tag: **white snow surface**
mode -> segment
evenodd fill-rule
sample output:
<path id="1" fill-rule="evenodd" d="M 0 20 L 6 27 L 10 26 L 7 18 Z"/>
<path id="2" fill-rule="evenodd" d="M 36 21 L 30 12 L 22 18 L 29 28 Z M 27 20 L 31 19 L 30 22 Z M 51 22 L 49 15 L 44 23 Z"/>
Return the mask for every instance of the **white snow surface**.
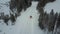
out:
<path id="1" fill-rule="evenodd" d="M 9 11 L 10 11 L 9 6 L 9 1 L 11 0 L 0 0 L 0 13 L 4 12 L 5 15 L 10 14 Z"/>
<path id="2" fill-rule="evenodd" d="M 44 7 L 44 11 L 47 11 L 45 12 L 50 13 L 51 10 L 53 9 L 56 14 L 56 12 L 60 13 L 60 0 L 56 0 L 56 1 L 49 3 Z"/>
<path id="3" fill-rule="evenodd" d="M 16 20 L 15 25 L 12 26 L 11 23 L 11 21 L 7 22 L 9 23 L 8 27 L 3 21 L 4 20 L 0 20 L 0 34 L 45 34 L 45 32 L 39 28 L 38 24 L 39 22 L 38 21 L 39 15 L 37 10 L 36 9 L 38 2 L 32 2 L 32 3 L 31 7 L 27 8 L 27 10 L 26 11 L 22 10 L 21 15 L 22 16 L 19 16 Z M 60 10 L 59 11 L 60 7 L 58 6 L 60 6 L 59 2 L 60 4 L 60 0 L 56 0 L 56 1 L 52 3 L 48 3 L 44 8 L 46 12 L 47 10 L 48 14 L 51 10 L 52 9 L 54 9 L 54 12 L 59 12 Z M 3 6 L 1 7 L 0 8 L 1 8 L 0 11 L 0 12 L 4 12 L 5 14 L 9 14 L 10 8 L 9 10 L 9 6 L 4 5 L 0 4 L 0 6 Z M 9 0 L 0 0 L 0 3 L 6 4 L 4 3 L 11 1 Z M 32 16 L 32 18 L 29 17 Z"/>

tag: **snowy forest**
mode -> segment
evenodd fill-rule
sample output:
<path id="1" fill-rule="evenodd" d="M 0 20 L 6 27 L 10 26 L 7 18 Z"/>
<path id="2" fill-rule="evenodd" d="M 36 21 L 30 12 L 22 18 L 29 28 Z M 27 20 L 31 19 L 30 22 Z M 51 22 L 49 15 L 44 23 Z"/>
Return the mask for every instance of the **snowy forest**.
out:
<path id="1" fill-rule="evenodd" d="M 60 0 L 0 0 L 0 34 L 60 34 L 60 11 L 59 13 L 60 9 Z"/>

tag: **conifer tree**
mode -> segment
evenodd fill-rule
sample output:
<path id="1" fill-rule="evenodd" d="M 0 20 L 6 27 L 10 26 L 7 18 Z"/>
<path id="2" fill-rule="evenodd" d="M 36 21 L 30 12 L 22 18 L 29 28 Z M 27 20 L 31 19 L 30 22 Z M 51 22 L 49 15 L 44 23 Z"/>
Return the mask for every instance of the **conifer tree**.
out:
<path id="1" fill-rule="evenodd" d="M 54 27 L 54 13 L 53 9 L 52 9 L 49 16 L 48 28 L 49 31 L 53 31 Z"/>
<path id="2" fill-rule="evenodd" d="M 8 25 L 9 17 L 10 16 L 6 15 L 3 20 L 4 20 L 5 24 Z"/>
<path id="3" fill-rule="evenodd" d="M 43 20 L 43 16 L 41 14 L 39 17 L 39 21 L 38 19 L 39 23 L 39 27 L 43 30 L 44 29 L 44 25 L 42 24 Z"/>
<path id="4" fill-rule="evenodd" d="M 12 25 L 14 25 L 16 20 L 14 15 L 12 14 L 10 14 L 10 20 L 12 21 Z"/>
<path id="5" fill-rule="evenodd" d="M 58 18 L 57 22 L 58 20 L 57 25 L 58 23 L 57 27 L 59 27 L 60 25 L 60 12 L 59 14 Z"/>

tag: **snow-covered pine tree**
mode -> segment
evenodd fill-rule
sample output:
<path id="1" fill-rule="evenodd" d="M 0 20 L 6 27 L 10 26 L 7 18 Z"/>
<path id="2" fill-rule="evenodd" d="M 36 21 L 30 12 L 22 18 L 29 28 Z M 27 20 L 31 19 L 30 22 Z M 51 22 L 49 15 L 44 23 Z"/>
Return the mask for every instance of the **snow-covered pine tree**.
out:
<path id="1" fill-rule="evenodd" d="M 40 15 L 38 20 L 39 22 L 39 26 L 43 31 L 44 27 L 42 23 L 43 21 L 43 16 L 41 15 Z"/>
<path id="2" fill-rule="evenodd" d="M 59 14 L 57 22 L 58 20 L 57 24 L 57 27 L 60 27 L 60 12 Z"/>
<path id="3" fill-rule="evenodd" d="M 54 27 L 54 22 L 53 24 L 54 20 L 54 13 L 53 9 L 52 9 L 49 16 L 48 28 L 48 31 L 53 31 Z"/>
<path id="4" fill-rule="evenodd" d="M 12 14 L 10 14 L 10 20 L 12 21 L 12 25 L 14 25 L 16 20 L 15 16 Z"/>
<path id="5" fill-rule="evenodd" d="M 57 30 L 57 21 L 58 23 L 57 19 L 58 17 L 58 13 L 56 13 L 54 19 L 54 27 L 53 34 L 56 34 Z"/>
<path id="6" fill-rule="evenodd" d="M 6 17 L 5 15 L 3 19 L 5 24 L 8 25 L 9 17 L 9 15 L 6 15 Z"/>

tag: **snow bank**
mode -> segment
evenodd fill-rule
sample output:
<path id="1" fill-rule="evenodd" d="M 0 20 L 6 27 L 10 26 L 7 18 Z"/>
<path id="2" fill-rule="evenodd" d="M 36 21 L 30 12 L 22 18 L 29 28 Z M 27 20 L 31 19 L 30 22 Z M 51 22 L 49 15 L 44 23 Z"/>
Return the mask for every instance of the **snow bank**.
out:
<path id="1" fill-rule="evenodd" d="M 56 0 L 55 2 L 49 3 L 44 7 L 44 11 L 47 11 L 47 13 L 51 13 L 50 12 L 53 8 L 55 13 L 57 12 L 60 13 L 60 0 Z"/>

